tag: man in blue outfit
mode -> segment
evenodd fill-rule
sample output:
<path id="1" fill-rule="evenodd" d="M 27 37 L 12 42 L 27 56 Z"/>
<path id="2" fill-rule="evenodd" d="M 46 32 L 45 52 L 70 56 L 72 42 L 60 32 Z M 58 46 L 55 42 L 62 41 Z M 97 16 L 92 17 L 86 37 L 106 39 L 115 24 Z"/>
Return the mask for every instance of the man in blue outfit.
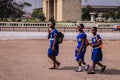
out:
<path id="1" fill-rule="evenodd" d="M 83 29 L 84 29 L 84 25 L 83 24 L 79 24 L 78 27 L 77 27 L 79 32 L 77 36 L 77 46 L 75 50 L 75 56 L 77 63 L 78 61 L 79 68 L 75 71 L 80 72 L 82 72 L 83 71 L 82 66 L 83 63 L 85 66 L 85 67 L 86 72 L 89 68 L 89 65 L 85 63 L 84 58 L 87 46 L 86 43 L 87 37 Z"/>
<path id="2" fill-rule="evenodd" d="M 97 35 L 97 28 L 95 27 L 93 27 L 91 32 L 92 32 L 93 35 L 92 39 L 92 43 L 89 44 L 93 47 L 92 56 L 92 60 L 93 62 L 92 67 L 92 71 L 89 71 L 88 74 L 95 74 L 95 70 L 96 64 L 100 66 L 101 68 L 101 72 L 104 72 L 106 68 L 107 67 L 100 62 L 101 61 L 102 61 L 103 56 L 102 51 L 100 45 L 102 45 L 102 39 L 98 33 Z"/>
<path id="3" fill-rule="evenodd" d="M 53 67 L 49 68 L 50 69 L 57 69 L 60 65 L 60 61 L 59 63 L 56 59 L 56 55 L 57 57 L 59 53 L 59 45 L 57 41 L 57 38 L 58 32 L 55 28 L 55 22 L 51 22 L 50 27 L 48 31 L 48 37 L 50 41 L 50 48 L 48 50 L 48 56 L 53 62 Z"/>

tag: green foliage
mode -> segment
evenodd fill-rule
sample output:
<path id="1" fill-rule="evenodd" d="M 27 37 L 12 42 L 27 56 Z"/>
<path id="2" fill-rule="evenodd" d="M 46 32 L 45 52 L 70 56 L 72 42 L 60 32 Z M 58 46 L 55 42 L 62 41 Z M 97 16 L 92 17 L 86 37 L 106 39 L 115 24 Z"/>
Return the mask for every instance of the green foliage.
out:
<path id="1" fill-rule="evenodd" d="M 21 22 L 23 20 L 20 18 L 16 18 L 15 21 L 17 22 Z"/>
<path id="2" fill-rule="evenodd" d="M 90 20 L 91 15 L 90 14 L 92 11 L 93 13 L 93 8 L 92 7 L 88 5 L 88 7 L 87 5 L 85 9 L 83 9 L 82 20 Z"/>
<path id="3" fill-rule="evenodd" d="M 24 13 L 25 12 L 21 10 L 26 6 L 30 6 L 32 5 L 26 2 L 20 5 L 18 4 L 13 0 L 0 0 L 0 18 L 17 18 L 21 17 Z"/>
<path id="4" fill-rule="evenodd" d="M 32 14 L 32 15 L 33 18 L 37 18 L 41 21 L 45 21 L 45 19 L 46 19 L 42 9 L 41 8 L 39 9 L 35 9 Z"/>
<path id="5" fill-rule="evenodd" d="M 5 18 L 1 19 L 6 22 L 9 21 Z"/>
<path id="6" fill-rule="evenodd" d="M 120 6 L 116 12 L 114 12 L 114 18 L 116 19 L 120 19 Z"/>
<path id="7" fill-rule="evenodd" d="M 105 19 L 111 18 L 115 20 L 116 19 L 120 19 L 120 7 L 116 10 L 118 11 L 111 11 L 103 13 L 103 17 L 107 18 Z"/>

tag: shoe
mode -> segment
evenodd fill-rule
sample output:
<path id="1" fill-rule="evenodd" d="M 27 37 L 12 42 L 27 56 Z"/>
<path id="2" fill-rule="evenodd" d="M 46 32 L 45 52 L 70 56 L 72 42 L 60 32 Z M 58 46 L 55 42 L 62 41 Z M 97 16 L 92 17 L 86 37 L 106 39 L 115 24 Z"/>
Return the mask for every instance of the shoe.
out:
<path id="1" fill-rule="evenodd" d="M 88 71 L 89 67 L 89 64 L 85 65 L 85 71 Z"/>
<path id="2" fill-rule="evenodd" d="M 84 70 L 80 69 L 77 69 L 76 72 L 82 72 Z"/>
<path id="3" fill-rule="evenodd" d="M 102 66 L 101 72 L 104 72 L 106 70 L 106 66 L 104 66 L 103 68 Z"/>
<path id="4" fill-rule="evenodd" d="M 89 74 L 96 74 L 95 71 L 89 71 L 91 72 L 86 72 Z"/>

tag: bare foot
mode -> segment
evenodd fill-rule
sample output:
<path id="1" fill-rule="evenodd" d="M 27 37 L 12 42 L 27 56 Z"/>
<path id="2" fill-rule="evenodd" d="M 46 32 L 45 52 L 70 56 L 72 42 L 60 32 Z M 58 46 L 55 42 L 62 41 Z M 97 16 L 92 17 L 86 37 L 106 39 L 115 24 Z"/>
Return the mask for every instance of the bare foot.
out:
<path id="1" fill-rule="evenodd" d="M 58 63 L 56 67 L 57 68 L 62 64 L 60 63 Z"/>

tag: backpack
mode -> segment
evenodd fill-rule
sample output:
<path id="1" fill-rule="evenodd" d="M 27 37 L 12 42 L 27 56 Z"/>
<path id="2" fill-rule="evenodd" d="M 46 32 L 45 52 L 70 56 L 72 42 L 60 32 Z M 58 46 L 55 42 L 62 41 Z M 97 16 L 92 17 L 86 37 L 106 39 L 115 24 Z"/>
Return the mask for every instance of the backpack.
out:
<path id="1" fill-rule="evenodd" d="M 57 39 L 58 44 L 61 44 L 63 42 L 64 34 L 62 32 L 58 32 Z"/>
<path id="2" fill-rule="evenodd" d="M 102 49 L 103 49 L 103 43 L 98 46 Z M 98 42 L 98 38 L 96 34 L 96 39 Z"/>

